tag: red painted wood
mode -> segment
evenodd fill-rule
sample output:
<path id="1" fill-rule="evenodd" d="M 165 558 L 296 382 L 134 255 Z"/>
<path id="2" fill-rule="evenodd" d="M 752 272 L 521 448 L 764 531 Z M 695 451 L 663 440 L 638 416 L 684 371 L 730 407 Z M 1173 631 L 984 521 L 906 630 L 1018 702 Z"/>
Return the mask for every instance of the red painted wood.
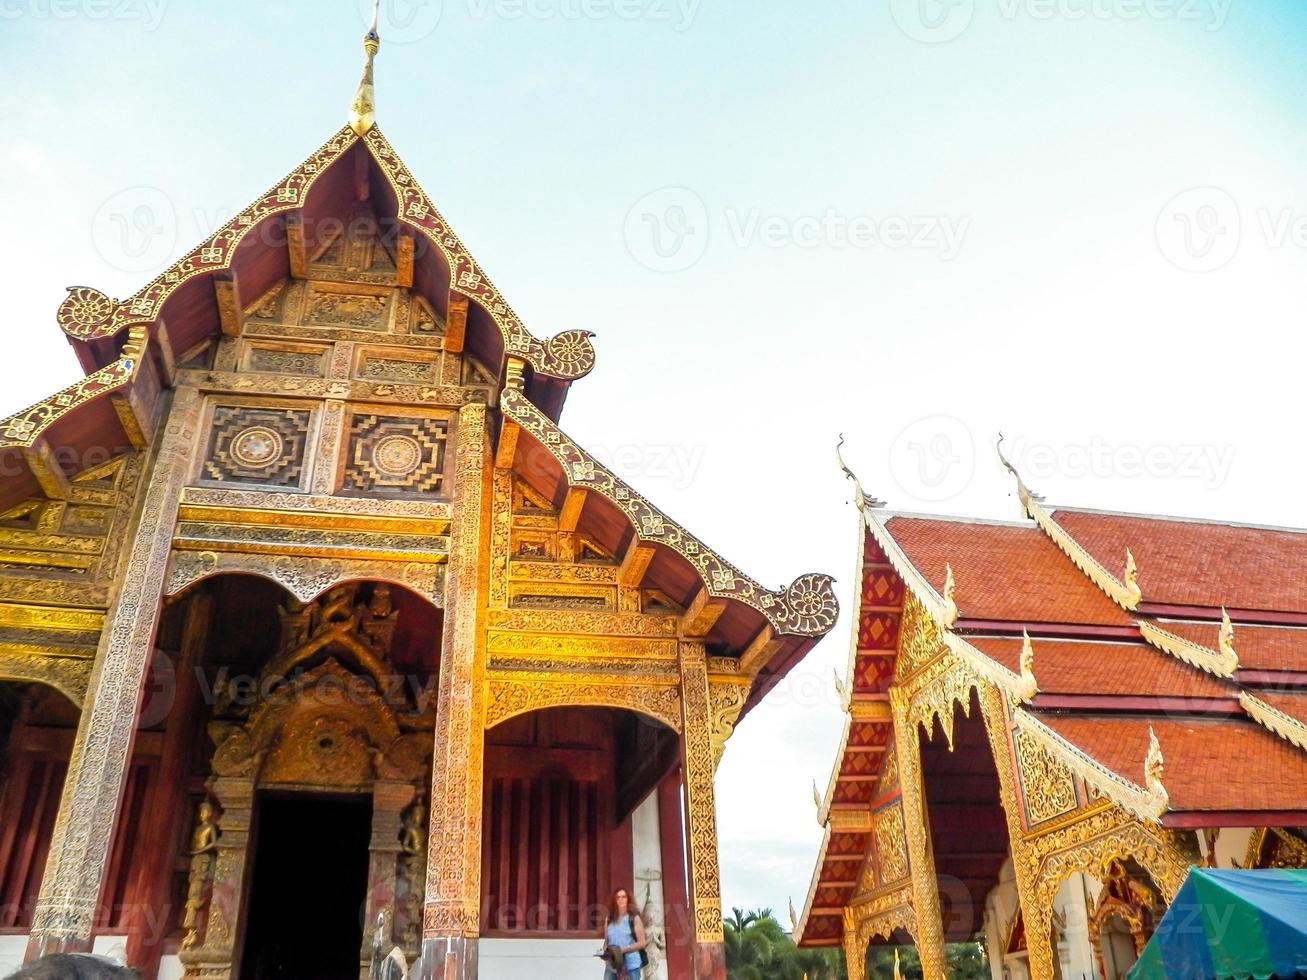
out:
<path id="1" fill-rule="evenodd" d="M 657 788 L 660 829 L 662 877 L 669 980 L 689 980 L 692 976 L 691 950 L 693 935 L 689 909 L 685 854 L 685 836 L 682 817 L 680 771 L 678 767 L 665 777 Z"/>

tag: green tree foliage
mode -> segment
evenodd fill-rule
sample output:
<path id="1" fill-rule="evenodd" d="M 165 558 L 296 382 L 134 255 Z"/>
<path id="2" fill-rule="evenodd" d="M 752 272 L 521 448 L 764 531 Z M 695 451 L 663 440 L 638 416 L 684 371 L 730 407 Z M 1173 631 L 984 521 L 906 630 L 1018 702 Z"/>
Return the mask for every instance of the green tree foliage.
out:
<path id="1" fill-rule="evenodd" d="M 724 931 L 727 971 L 730 980 L 802 980 L 805 975 L 811 980 L 846 980 L 842 954 L 835 949 L 799 950 L 769 909 L 755 910 L 747 913 L 737 908 L 724 923 Z"/>
<path id="2" fill-rule="evenodd" d="M 897 948 L 900 956 L 900 972 L 903 980 L 922 980 L 922 971 L 916 949 L 911 946 L 871 945 L 867 955 L 867 980 L 890 980 L 893 976 L 894 954 Z M 954 943 L 945 948 L 950 980 L 988 980 L 991 974 L 983 946 L 979 943 Z"/>

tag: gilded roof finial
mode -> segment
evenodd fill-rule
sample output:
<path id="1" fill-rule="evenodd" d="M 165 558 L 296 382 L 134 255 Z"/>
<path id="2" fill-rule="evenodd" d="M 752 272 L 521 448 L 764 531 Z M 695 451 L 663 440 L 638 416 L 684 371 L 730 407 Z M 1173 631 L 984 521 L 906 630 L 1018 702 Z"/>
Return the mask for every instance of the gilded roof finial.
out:
<path id="1" fill-rule="evenodd" d="M 1021 683 L 1020 693 L 1023 700 L 1028 702 L 1033 700 L 1038 692 L 1037 682 L 1033 671 L 1034 663 L 1034 655 L 1033 646 L 1028 631 L 1023 628 L 1023 642 L 1019 664 Z"/>
<path id="2" fill-rule="evenodd" d="M 900 961 L 900 950 L 896 947 L 894 951 L 893 980 L 902 980 L 901 966 Z"/>
<path id="3" fill-rule="evenodd" d="M 1000 431 L 996 445 L 996 451 L 1002 465 L 1017 482 L 1018 496 L 1024 511 L 1029 501 L 1039 503 L 1045 500 L 1043 496 L 1036 493 L 1026 486 L 1020 474 L 1004 453 L 1002 447 L 1005 437 Z"/>
<path id="4" fill-rule="evenodd" d="M 792 932 L 797 930 L 798 916 L 797 914 L 791 898 L 788 899 L 788 908 Z"/>
<path id="5" fill-rule="evenodd" d="M 945 626 L 951 627 L 956 623 L 959 613 L 956 601 L 956 585 L 951 564 L 946 564 L 946 576 L 943 591 L 943 597 L 945 616 Z"/>
<path id="6" fill-rule="evenodd" d="M 1163 783 L 1164 769 L 1164 762 L 1161 747 L 1152 725 L 1149 725 L 1149 747 L 1144 766 L 1146 789 L 1158 802 L 1159 814 L 1166 809 L 1169 804 L 1169 795 Z"/>
<path id="7" fill-rule="evenodd" d="M 1138 569 L 1136 561 L 1130 549 L 1126 547 L 1126 561 L 1124 573 L 1124 584 L 1132 600 L 1136 604 L 1140 601 L 1142 595 L 1138 580 Z"/>
<path id="8" fill-rule="evenodd" d="M 860 509 L 865 506 L 875 509 L 884 508 L 885 502 L 873 497 L 867 497 L 858 478 L 844 460 L 842 450 L 846 438 L 841 432 L 836 449 L 837 460 L 843 473 L 853 482 L 855 489 L 855 505 Z"/>
<path id="9" fill-rule="evenodd" d="M 375 120 L 375 100 L 373 78 L 373 63 L 380 46 L 378 27 L 380 0 L 374 0 L 373 18 L 369 29 L 364 38 L 365 63 L 356 94 L 350 109 L 349 120 L 350 126 L 357 135 L 363 136 L 373 127 Z"/>
<path id="10" fill-rule="evenodd" d="M 1219 633 L 1218 642 L 1219 651 L 1225 657 L 1232 660 L 1237 668 L 1238 660 L 1234 645 L 1234 627 L 1226 609 L 1222 606 L 1222 622 Z"/>
<path id="11" fill-rule="evenodd" d="M 819 815 L 823 805 L 823 799 L 818 787 L 817 781 L 814 779 L 812 783 L 812 787 L 813 801 Z"/>
<path id="12" fill-rule="evenodd" d="M 836 668 L 832 667 L 835 689 L 838 696 L 842 702 L 847 701 L 848 691 L 846 684 Z"/>

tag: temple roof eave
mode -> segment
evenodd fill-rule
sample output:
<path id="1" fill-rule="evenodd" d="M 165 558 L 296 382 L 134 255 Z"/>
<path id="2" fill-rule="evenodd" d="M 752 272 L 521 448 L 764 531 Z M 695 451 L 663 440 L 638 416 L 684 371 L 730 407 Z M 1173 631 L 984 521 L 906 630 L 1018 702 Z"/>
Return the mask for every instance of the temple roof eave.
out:
<path id="1" fill-rule="evenodd" d="M 58 321 L 74 346 L 85 369 L 99 368 L 105 358 L 101 343 L 136 325 L 154 325 L 168 299 L 193 278 L 231 270 L 238 247 L 263 223 L 300 209 L 317 180 L 358 144 L 364 146 L 396 196 L 398 221 L 422 235 L 443 259 L 449 271 L 449 288 L 479 305 L 500 332 L 504 354 L 523 358 L 536 374 L 565 384 L 585 376 L 595 367 L 595 353 L 589 330 L 568 330 L 544 341 L 531 334 L 447 223 L 378 128 L 373 125 L 362 138 L 346 125 L 272 188 L 129 298 L 117 302 L 88 287 L 74 288 L 60 306 Z"/>
<path id="2" fill-rule="evenodd" d="M 830 576 L 813 573 L 801 576 L 783 590 L 770 590 L 736 568 L 610 471 L 576 443 L 518 389 L 509 386 L 501 394 L 500 407 L 506 422 L 515 425 L 550 456 L 569 489 L 579 489 L 599 496 L 623 514 L 638 544 L 665 549 L 693 569 L 707 598 L 738 603 L 759 613 L 773 635 L 772 643 L 788 638 L 811 641 L 825 635 L 834 625 L 839 611 Z"/>

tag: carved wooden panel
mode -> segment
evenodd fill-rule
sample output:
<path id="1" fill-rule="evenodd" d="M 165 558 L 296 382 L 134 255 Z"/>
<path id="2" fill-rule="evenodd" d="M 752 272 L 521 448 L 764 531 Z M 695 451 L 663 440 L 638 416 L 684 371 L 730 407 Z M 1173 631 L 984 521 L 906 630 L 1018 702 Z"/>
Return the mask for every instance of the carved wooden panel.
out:
<path id="1" fill-rule="evenodd" d="M 308 409 L 245 405 L 217 405 L 213 409 L 201 479 L 210 482 L 244 484 L 280 488 L 300 488 L 303 484 L 306 466 L 306 456 L 312 412 Z"/>
<path id="2" fill-rule="evenodd" d="M 348 449 L 343 478 L 344 490 L 352 492 L 396 492 L 445 496 L 446 454 L 451 424 L 450 418 L 413 418 L 386 416 L 375 414 L 355 414 L 351 420 Z"/>

